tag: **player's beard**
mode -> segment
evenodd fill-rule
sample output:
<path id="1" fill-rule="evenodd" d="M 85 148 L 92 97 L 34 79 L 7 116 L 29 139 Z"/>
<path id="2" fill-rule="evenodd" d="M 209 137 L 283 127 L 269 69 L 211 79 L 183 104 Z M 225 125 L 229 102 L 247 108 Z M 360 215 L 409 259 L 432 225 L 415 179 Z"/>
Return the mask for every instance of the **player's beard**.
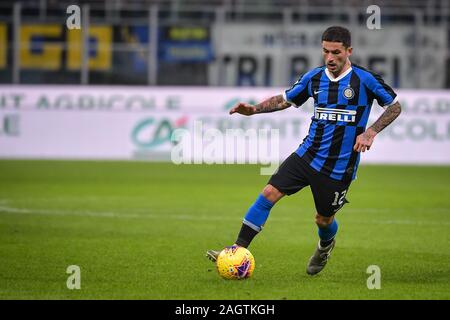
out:
<path id="1" fill-rule="evenodd" d="M 339 65 L 336 63 L 332 63 L 334 64 L 327 64 L 327 67 L 329 71 L 335 75 L 340 73 L 344 65 L 345 64 Z"/>
<path id="2" fill-rule="evenodd" d="M 342 71 L 346 64 L 347 60 L 347 59 L 340 63 L 334 62 L 334 63 L 330 65 L 331 64 L 327 63 L 327 67 L 330 72 L 337 77 L 338 76 L 342 73 Z"/>

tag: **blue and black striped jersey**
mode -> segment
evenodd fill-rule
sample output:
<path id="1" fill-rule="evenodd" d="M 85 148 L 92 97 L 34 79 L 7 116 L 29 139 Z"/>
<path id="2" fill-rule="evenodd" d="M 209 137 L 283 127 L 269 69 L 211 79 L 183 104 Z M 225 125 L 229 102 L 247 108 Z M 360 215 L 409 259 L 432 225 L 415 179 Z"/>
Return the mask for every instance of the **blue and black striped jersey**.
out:
<path id="1" fill-rule="evenodd" d="M 356 173 L 360 158 L 360 154 L 353 149 L 357 136 L 365 131 L 374 98 L 383 108 L 391 105 L 397 101 L 396 94 L 389 86 L 385 84 L 380 76 L 357 65 L 353 65 L 348 70 L 336 78 L 323 66 L 312 70 L 305 74 L 289 89 L 285 91 L 285 99 L 297 106 L 301 105 L 313 96 L 314 101 L 314 113 L 308 135 L 295 152 L 306 161 L 316 170 L 338 180 L 352 180 L 356 177 Z"/>

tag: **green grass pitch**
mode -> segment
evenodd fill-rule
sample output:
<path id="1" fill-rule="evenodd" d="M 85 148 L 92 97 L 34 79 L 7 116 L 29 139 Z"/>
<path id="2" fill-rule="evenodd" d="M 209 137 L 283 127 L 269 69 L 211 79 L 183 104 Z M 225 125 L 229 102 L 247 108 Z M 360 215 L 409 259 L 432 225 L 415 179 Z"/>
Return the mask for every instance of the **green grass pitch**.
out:
<path id="1" fill-rule="evenodd" d="M 336 246 L 328 265 L 321 274 L 311 277 L 306 274 L 305 268 L 318 240 L 314 217 L 315 212 L 309 188 L 281 200 L 273 209 L 265 228 L 249 247 L 256 259 L 254 277 L 244 281 L 229 281 L 219 278 L 214 266 L 204 255 L 207 249 L 219 248 L 233 243 L 240 228 L 242 217 L 270 177 L 259 175 L 259 165 L 180 165 L 141 162 L 3 161 L 0 165 L 0 299 L 301 299 L 450 299 L 450 167 L 394 166 L 361 166 L 348 195 L 349 203 L 336 215 L 340 226 Z M 69 290 L 66 286 L 68 265 L 78 265 L 81 269 L 81 290 Z M 381 271 L 381 290 L 368 290 L 366 282 L 370 275 L 366 271 L 370 265 L 378 265 Z"/>

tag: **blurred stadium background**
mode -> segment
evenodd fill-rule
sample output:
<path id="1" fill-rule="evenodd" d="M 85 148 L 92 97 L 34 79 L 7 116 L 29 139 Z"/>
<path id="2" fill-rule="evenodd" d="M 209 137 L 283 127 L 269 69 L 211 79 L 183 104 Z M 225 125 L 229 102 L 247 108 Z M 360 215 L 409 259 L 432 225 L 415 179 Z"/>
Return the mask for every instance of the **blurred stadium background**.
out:
<path id="1" fill-rule="evenodd" d="M 320 43 L 320 34 L 327 25 L 342 24 L 351 29 L 358 62 L 384 75 L 391 84 L 398 88 L 414 88 L 441 89 L 450 87 L 448 43 L 448 21 L 450 3 L 444 0 L 383 1 L 321 0 L 211 0 L 163 0 L 159 1 L 133 0 L 111 0 L 73 1 L 32 0 L 28 1 L 1 1 L 1 29 L 0 82 L 5 83 L 38 84 L 96 84 L 206 86 L 287 86 L 304 71 L 321 62 L 316 50 Z M 72 4 L 78 4 L 86 17 L 83 21 L 87 29 L 80 32 L 67 30 L 65 26 L 68 15 L 65 10 Z M 370 15 L 366 9 L 371 5 L 378 5 L 381 10 L 381 22 L 384 32 L 368 32 L 366 23 Z M 88 38 L 85 57 L 80 50 L 83 37 Z"/>
<path id="2" fill-rule="evenodd" d="M 450 298 L 449 204 L 450 157 L 450 2 L 446 0 L 154 0 L 22 0 L 0 1 L 0 216 L 0 298 L 109 298 L 204 299 L 403 298 Z M 237 101 L 256 102 L 289 88 L 304 71 L 322 64 L 320 34 L 330 25 L 344 25 L 352 31 L 354 53 L 352 61 L 378 73 L 397 91 L 403 110 L 400 118 L 379 135 L 371 151 L 363 155 L 361 172 L 350 197 L 352 204 L 341 216 L 343 234 L 334 269 L 314 283 L 304 277 L 303 267 L 315 243 L 312 200 L 307 194 L 305 201 L 285 200 L 265 233 L 252 247 L 258 263 L 254 282 L 240 284 L 245 290 L 215 281 L 202 257 L 204 249 L 233 242 L 243 214 L 269 177 L 261 177 L 256 165 L 177 166 L 171 163 L 172 134 L 177 127 L 193 131 L 196 120 L 223 133 L 230 128 L 279 130 L 280 151 L 269 155 L 279 161 L 293 151 L 306 134 L 313 108 L 311 100 L 303 108 L 253 117 L 228 116 L 227 110 Z M 365 267 L 379 263 L 389 282 L 378 295 L 365 287 Z M 80 293 L 67 290 L 65 268 L 76 263 L 85 271 Z M 66 23 L 71 14 L 66 11 L 72 4 L 81 8 L 81 29 L 68 29 Z M 381 29 L 370 29 L 367 24 L 374 11 L 366 11 L 374 5 L 381 9 Z M 382 111 L 375 103 L 370 124 Z M 212 163 L 223 163 L 225 155 L 219 153 Z M 291 257 L 293 246 L 299 257 Z M 142 162 L 109 160 L 150 160 Z M 283 256 L 282 268 L 276 259 Z M 372 230 L 357 228 L 362 224 Z M 199 157 L 194 149 L 191 158 Z"/>
<path id="3" fill-rule="evenodd" d="M 278 128 L 283 142 L 279 158 L 286 156 L 307 132 L 311 101 L 303 108 L 308 112 L 290 112 L 249 120 L 245 125 L 239 117 L 230 118 L 224 111 L 237 101 L 257 101 L 272 94 L 278 94 L 293 84 L 303 72 L 323 63 L 320 53 L 320 35 L 326 27 L 335 24 L 345 25 L 352 31 L 354 51 L 352 61 L 378 73 L 393 87 L 398 89 L 404 112 L 401 119 L 384 132 L 380 152 L 367 154 L 365 161 L 380 163 L 449 163 L 449 120 L 450 57 L 449 53 L 450 31 L 448 24 L 450 12 L 448 1 L 289 1 L 199 1 L 79 1 L 81 29 L 68 29 L 66 23 L 73 12 L 66 12 L 72 1 L 2 1 L 0 20 L 0 68 L 2 124 L 1 155 L 7 157 L 130 159 L 168 160 L 171 146 L 170 135 L 177 128 L 192 128 L 194 121 L 200 120 L 208 127 L 217 128 L 223 132 L 228 128 Z M 368 29 L 374 23 L 372 5 L 379 7 L 381 29 Z M 378 116 L 381 108 L 374 106 L 372 118 Z"/>

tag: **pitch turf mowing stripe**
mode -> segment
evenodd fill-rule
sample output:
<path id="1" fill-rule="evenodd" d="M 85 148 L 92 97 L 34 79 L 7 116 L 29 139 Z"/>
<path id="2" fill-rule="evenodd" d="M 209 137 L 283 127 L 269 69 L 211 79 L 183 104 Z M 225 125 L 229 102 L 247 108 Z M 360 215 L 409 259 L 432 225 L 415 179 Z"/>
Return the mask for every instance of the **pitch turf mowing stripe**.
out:
<path id="1" fill-rule="evenodd" d="M 23 215 L 75 216 L 85 217 L 106 218 L 135 219 L 158 219 L 181 220 L 193 220 L 216 221 L 235 221 L 241 216 L 229 217 L 219 217 L 190 215 L 176 215 L 162 214 L 158 215 L 152 214 L 140 214 L 120 212 L 106 212 L 84 211 L 69 211 L 49 209 L 40 209 L 18 208 L 0 205 L 0 214 Z M 396 210 L 385 208 L 345 208 L 342 212 L 369 213 L 410 212 L 413 211 L 420 212 L 425 210 L 430 213 L 446 213 L 450 214 L 450 209 L 444 208 L 416 208 L 413 210 Z M 436 222 L 407 220 L 389 220 L 385 221 L 381 220 L 368 220 L 361 223 L 395 224 L 428 225 L 450 225 L 449 221 Z M 302 221 L 302 218 L 293 218 L 273 217 L 270 221 Z M 309 211 L 313 212 L 315 208 L 309 208 Z"/>

